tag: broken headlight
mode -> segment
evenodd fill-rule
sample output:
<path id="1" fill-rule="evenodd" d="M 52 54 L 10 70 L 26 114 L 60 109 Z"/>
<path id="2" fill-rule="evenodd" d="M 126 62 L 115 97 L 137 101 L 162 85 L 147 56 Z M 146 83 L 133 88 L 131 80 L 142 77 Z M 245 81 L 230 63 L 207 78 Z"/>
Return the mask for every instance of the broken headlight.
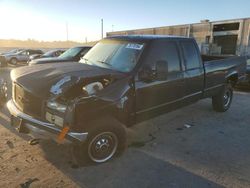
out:
<path id="1" fill-rule="evenodd" d="M 55 101 L 51 101 L 47 102 L 47 107 L 51 109 L 56 110 L 63 113 L 66 111 L 67 106 L 59 103 Z"/>
<path id="2" fill-rule="evenodd" d="M 87 85 L 82 88 L 83 92 L 87 94 L 88 95 L 92 95 L 103 89 L 103 86 L 101 82 L 94 82 L 92 83 L 91 83 Z"/>

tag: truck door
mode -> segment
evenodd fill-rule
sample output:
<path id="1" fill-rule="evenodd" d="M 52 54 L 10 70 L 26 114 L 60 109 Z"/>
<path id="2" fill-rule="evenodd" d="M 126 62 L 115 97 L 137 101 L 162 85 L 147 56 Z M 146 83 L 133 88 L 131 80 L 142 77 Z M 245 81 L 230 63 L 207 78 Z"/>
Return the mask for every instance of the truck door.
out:
<path id="1" fill-rule="evenodd" d="M 186 40 L 180 42 L 182 50 L 184 65 L 185 67 L 184 76 L 186 84 L 185 94 L 184 98 L 191 102 L 195 101 L 200 99 L 202 95 L 204 86 L 204 70 L 203 66 L 198 47 L 195 45 L 195 41 L 191 40 Z"/>
<path id="2" fill-rule="evenodd" d="M 143 64 L 140 71 L 135 83 L 136 97 L 136 107 L 137 121 L 144 120 L 152 117 L 155 115 L 159 115 L 160 112 L 165 112 L 170 110 L 170 106 L 175 105 L 176 102 L 183 97 L 185 86 L 183 75 L 181 67 L 180 55 L 177 46 L 177 44 L 173 41 L 166 40 L 168 41 L 162 40 L 155 41 L 150 45 L 149 50 L 143 61 Z M 154 73 L 156 68 L 156 63 L 160 61 L 166 62 L 168 66 L 168 71 L 165 79 L 158 80 L 156 77 L 152 76 L 152 80 L 147 80 L 141 79 L 140 72 L 145 70 L 150 71 Z"/>

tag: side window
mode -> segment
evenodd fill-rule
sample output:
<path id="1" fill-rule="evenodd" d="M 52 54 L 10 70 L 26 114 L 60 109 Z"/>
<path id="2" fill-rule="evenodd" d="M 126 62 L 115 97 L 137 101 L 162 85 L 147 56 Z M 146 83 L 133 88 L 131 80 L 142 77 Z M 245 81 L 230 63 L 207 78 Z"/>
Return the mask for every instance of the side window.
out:
<path id="1" fill-rule="evenodd" d="M 155 41 L 152 45 L 148 56 L 146 62 L 147 60 L 146 64 L 151 64 L 152 69 L 155 69 L 155 65 L 157 61 L 161 61 L 162 60 L 168 62 L 168 71 L 169 73 L 176 72 L 180 71 L 180 60 L 177 47 L 175 42 L 167 41 Z"/>
<path id="2" fill-rule="evenodd" d="M 185 59 L 186 69 L 188 70 L 198 68 L 200 67 L 199 55 L 197 51 L 197 49 L 195 45 L 192 41 L 184 41 L 186 42 L 181 42 L 181 45 L 183 50 L 183 54 Z"/>
<path id="3" fill-rule="evenodd" d="M 20 54 L 24 55 L 27 55 L 27 51 L 24 51 Z"/>
<path id="4" fill-rule="evenodd" d="M 80 53 L 80 57 L 82 57 L 90 50 L 87 48 L 81 51 L 83 52 Z"/>

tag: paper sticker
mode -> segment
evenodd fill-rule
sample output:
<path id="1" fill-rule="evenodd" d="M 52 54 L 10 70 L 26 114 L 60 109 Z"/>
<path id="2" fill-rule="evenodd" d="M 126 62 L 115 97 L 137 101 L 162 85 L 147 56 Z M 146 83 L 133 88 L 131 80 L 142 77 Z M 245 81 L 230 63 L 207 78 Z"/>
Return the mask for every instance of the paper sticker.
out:
<path id="1" fill-rule="evenodd" d="M 144 46 L 140 44 L 130 43 L 128 44 L 127 44 L 126 48 L 138 50 L 141 50 L 143 47 Z"/>

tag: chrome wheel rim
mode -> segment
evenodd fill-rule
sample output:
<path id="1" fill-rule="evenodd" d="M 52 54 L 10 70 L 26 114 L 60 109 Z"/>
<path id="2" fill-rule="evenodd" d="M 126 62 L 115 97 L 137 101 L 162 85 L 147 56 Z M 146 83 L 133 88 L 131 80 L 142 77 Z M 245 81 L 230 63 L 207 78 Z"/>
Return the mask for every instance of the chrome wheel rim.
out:
<path id="1" fill-rule="evenodd" d="M 12 59 L 11 61 L 12 62 L 10 63 L 15 65 L 17 62 L 17 60 L 16 59 Z"/>
<path id="2" fill-rule="evenodd" d="M 89 144 L 88 149 L 88 154 L 91 160 L 95 162 L 100 163 L 108 161 L 109 159 L 113 157 L 117 150 L 118 144 L 118 139 L 116 135 L 114 133 L 110 132 L 103 132 L 94 137 Z"/>
<path id="3" fill-rule="evenodd" d="M 231 98 L 231 94 L 230 90 L 227 90 L 224 94 L 223 99 L 224 97 L 224 106 L 226 107 L 230 104 Z"/>

